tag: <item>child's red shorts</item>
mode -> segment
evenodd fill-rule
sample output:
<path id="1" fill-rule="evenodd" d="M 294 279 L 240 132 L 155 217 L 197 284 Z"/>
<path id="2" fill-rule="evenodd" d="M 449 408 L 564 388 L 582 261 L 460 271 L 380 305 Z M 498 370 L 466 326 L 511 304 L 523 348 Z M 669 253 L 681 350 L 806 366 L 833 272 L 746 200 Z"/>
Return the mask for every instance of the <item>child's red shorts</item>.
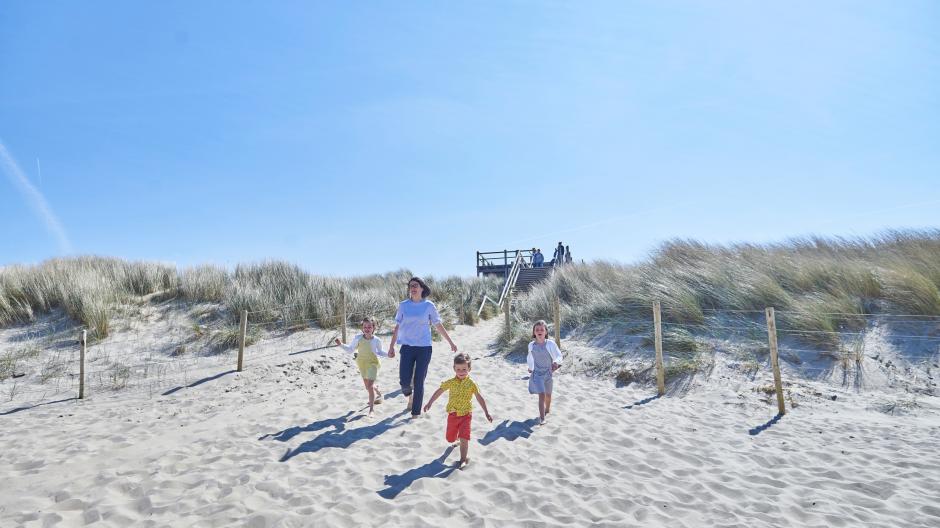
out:
<path id="1" fill-rule="evenodd" d="M 448 414 L 446 432 L 446 438 L 447 442 L 455 442 L 458 437 L 463 439 L 470 440 L 470 436 L 472 413 L 462 416 L 457 416 L 457 412 L 452 412 Z"/>

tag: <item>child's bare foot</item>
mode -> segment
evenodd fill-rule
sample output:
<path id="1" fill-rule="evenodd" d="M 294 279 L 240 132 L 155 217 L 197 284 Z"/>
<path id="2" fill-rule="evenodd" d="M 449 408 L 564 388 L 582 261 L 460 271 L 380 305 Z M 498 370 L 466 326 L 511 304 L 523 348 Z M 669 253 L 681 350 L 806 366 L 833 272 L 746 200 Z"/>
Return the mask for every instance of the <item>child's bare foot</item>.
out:
<path id="1" fill-rule="evenodd" d="M 469 458 L 465 458 L 460 460 L 457 465 L 457 469 L 462 470 L 466 468 L 469 464 Z"/>

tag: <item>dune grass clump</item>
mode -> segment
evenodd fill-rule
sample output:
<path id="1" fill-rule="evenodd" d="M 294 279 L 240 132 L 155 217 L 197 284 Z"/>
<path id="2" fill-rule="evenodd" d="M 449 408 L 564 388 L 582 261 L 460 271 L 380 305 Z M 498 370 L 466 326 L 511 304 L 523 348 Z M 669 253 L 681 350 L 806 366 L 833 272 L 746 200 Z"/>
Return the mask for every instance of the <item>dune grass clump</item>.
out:
<path id="1" fill-rule="evenodd" d="M 445 305 L 453 314 L 452 324 L 474 325 L 478 323 L 482 315 L 477 316 L 484 296 L 492 298 L 499 295 L 499 291 L 502 285 L 501 279 L 495 277 L 466 279 L 461 277 L 453 276 L 438 280 L 429 277 L 429 285 L 432 289 L 432 298 L 436 303 Z M 487 312 L 488 317 L 494 313 L 493 308 Z"/>
<path id="2" fill-rule="evenodd" d="M 207 338 L 208 350 L 214 353 L 221 353 L 230 350 L 237 349 L 239 345 L 240 325 L 227 324 L 210 332 Z M 245 340 L 245 345 L 248 346 L 255 344 L 261 339 L 261 329 L 256 326 L 249 325 L 246 331 Z"/>
<path id="3" fill-rule="evenodd" d="M 929 315 L 940 315 L 940 283 L 935 282 L 920 270 L 913 266 L 901 264 L 884 272 L 884 290 L 886 299 L 906 313 Z"/>
<path id="4" fill-rule="evenodd" d="M 221 267 L 209 265 L 203 265 L 184 269 L 180 275 L 180 293 L 183 299 L 195 303 L 205 302 L 210 303 L 223 303 L 226 288 L 232 280 L 228 271 Z"/>
<path id="5" fill-rule="evenodd" d="M 666 380 L 678 377 L 688 376 L 709 369 L 714 363 L 711 357 L 702 353 L 696 353 L 688 355 L 669 359 L 664 366 L 664 372 Z"/>
<path id="6" fill-rule="evenodd" d="M 34 345 L 21 347 L 4 353 L 0 356 L 0 382 L 6 379 L 14 376 L 18 371 L 17 366 L 21 363 L 25 363 L 32 359 L 39 357 L 41 352 L 40 348 Z"/>
<path id="7" fill-rule="evenodd" d="M 528 350 L 528 344 L 532 339 L 532 329 L 530 324 L 515 320 L 511 321 L 511 335 L 508 333 L 505 325 L 500 325 L 496 340 L 496 344 L 506 355 L 513 356 L 520 356 L 524 357 Z M 553 328 L 549 327 L 549 335 L 553 333 Z"/>
<path id="8" fill-rule="evenodd" d="M 110 307 L 115 303 L 124 302 L 134 297 L 176 288 L 178 280 L 175 268 L 164 264 L 143 262 L 126 262 L 118 259 L 98 257 L 77 257 L 65 259 L 52 259 L 36 266 L 11 266 L 0 269 L 0 325 L 31 321 L 35 316 L 60 307 L 73 319 L 88 326 L 97 338 L 107 337 L 110 327 Z"/>
<path id="9" fill-rule="evenodd" d="M 701 348 L 699 341 L 688 330 L 680 329 L 663 331 L 662 340 L 663 349 L 671 353 L 678 353 L 682 354 L 693 353 L 697 351 Z M 642 337 L 642 345 L 652 348 L 655 344 L 654 334 L 650 333 Z"/>
<path id="10" fill-rule="evenodd" d="M 131 377 L 131 367 L 123 363 L 117 362 L 111 365 L 107 370 L 108 377 L 110 385 L 110 389 L 115 391 L 123 389 L 127 387 Z"/>
<path id="11" fill-rule="evenodd" d="M 242 310 L 249 311 L 249 322 L 267 322 L 282 320 L 304 319 L 311 316 L 309 298 L 310 287 L 309 282 L 310 275 L 295 265 L 278 261 L 272 261 L 257 264 L 237 265 L 232 280 L 224 295 L 224 303 L 230 310 L 233 320 L 237 321 Z"/>

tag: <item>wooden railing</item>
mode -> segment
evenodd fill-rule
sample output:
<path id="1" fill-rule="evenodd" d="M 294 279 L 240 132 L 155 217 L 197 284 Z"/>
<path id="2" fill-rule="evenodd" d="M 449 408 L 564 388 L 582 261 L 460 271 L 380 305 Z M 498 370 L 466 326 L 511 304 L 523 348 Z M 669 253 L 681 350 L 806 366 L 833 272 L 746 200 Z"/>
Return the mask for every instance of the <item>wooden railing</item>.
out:
<path id="1" fill-rule="evenodd" d="M 498 306 L 504 306 L 502 305 L 514 286 L 520 270 L 524 267 L 530 267 L 530 264 L 526 263 L 521 251 L 517 251 L 515 259 L 506 280 L 498 302 Z"/>
<path id="2" fill-rule="evenodd" d="M 511 266 L 519 255 L 531 266 L 534 252 L 530 249 L 517 250 L 507 250 L 491 252 L 477 252 L 477 268 L 478 272 L 481 268 L 500 267 L 507 268 Z"/>

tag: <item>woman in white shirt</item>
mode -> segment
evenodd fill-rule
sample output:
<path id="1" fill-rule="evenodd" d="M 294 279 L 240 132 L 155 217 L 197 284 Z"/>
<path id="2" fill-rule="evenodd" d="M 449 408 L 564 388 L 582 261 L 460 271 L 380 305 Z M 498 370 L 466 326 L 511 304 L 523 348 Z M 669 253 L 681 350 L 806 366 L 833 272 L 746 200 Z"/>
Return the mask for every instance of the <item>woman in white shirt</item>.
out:
<path id="1" fill-rule="evenodd" d="M 443 325 L 439 314 L 433 302 L 426 300 L 431 292 L 430 287 L 418 277 L 412 277 L 408 283 L 409 298 L 400 303 L 395 317 L 396 325 L 393 331 L 387 357 L 394 358 L 396 341 L 401 343 L 400 382 L 403 394 L 409 397 L 409 407 L 413 417 L 420 416 L 423 406 L 424 384 L 432 353 L 431 324 L 447 340 L 453 352 L 457 353 L 458 347 L 451 339 Z"/>

